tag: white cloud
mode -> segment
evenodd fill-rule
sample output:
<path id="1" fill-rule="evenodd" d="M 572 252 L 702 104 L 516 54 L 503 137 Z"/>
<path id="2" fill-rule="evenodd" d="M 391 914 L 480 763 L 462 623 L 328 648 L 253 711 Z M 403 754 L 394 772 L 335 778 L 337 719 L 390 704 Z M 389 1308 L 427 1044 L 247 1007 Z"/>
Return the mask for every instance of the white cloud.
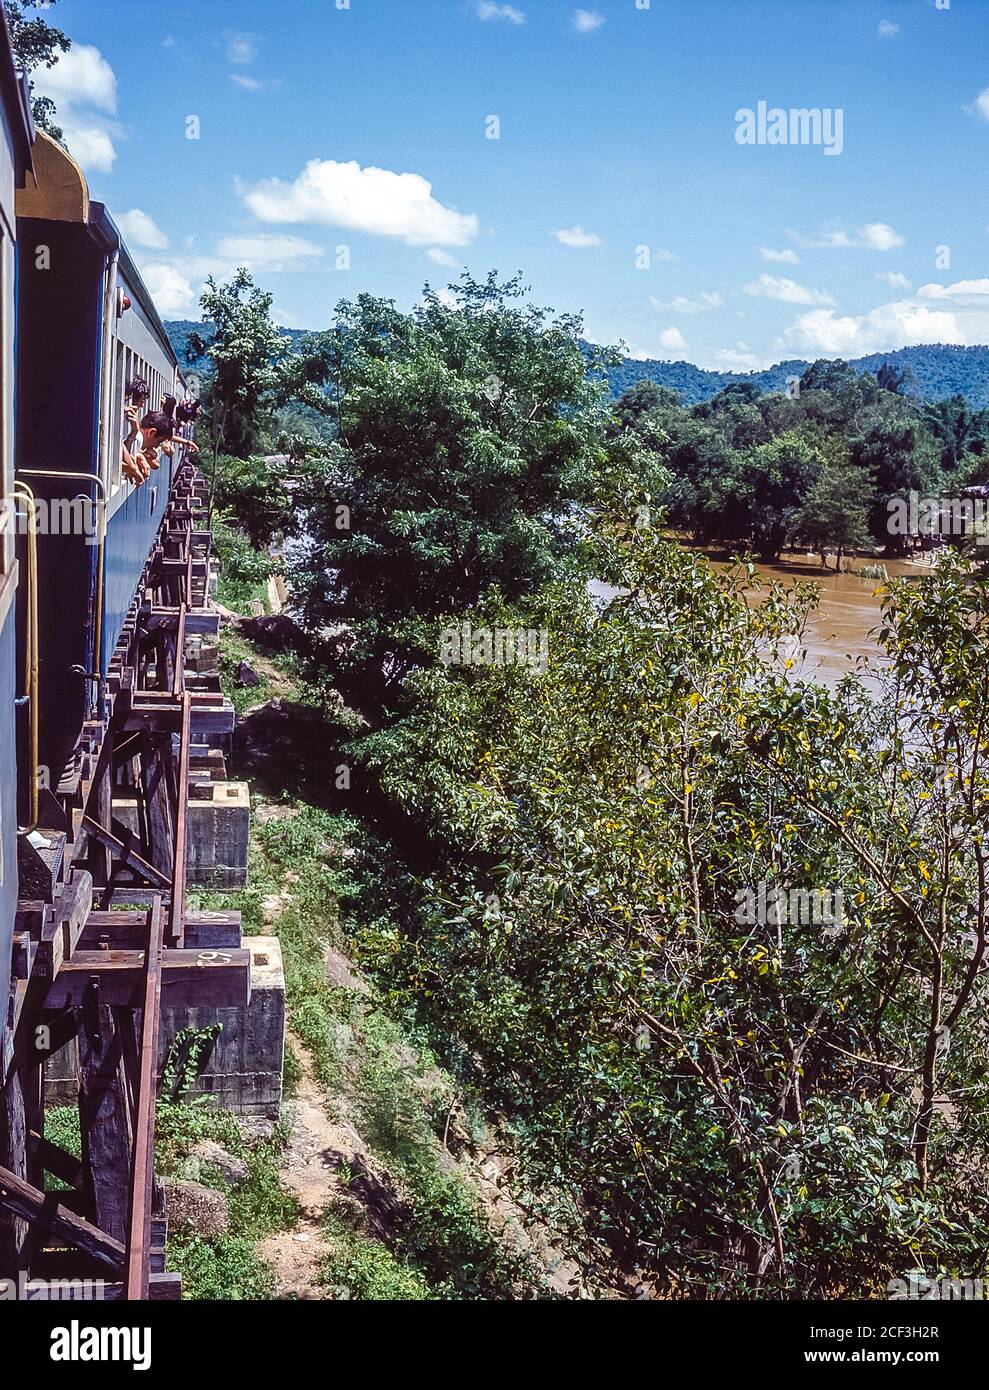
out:
<path id="1" fill-rule="evenodd" d="M 875 278 L 885 283 L 894 289 L 899 289 L 910 290 L 911 282 L 907 276 L 901 272 L 887 271 L 875 272 Z"/>
<path id="2" fill-rule="evenodd" d="M 133 208 L 115 218 L 117 224 L 127 241 L 133 245 L 156 250 L 166 249 L 168 245 L 168 238 L 149 215 L 138 208 Z"/>
<path id="3" fill-rule="evenodd" d="M 947 286 L 931 283 L 920 287 L 917 291 L 917 297 L 925 299 L 939 299 L 962 298 L 971 299 L 989 295 L 989 278 L 957 281 Z"/>
<path id="4" fill-rule="evenodd" d="M 228 31 L 225 36 L 227 57 L 230 62 L 237 65 L 248 65 L 255 59 L 257 51 L 257 36 L 251 33 Z"/>
<path id="5" fill-rule="evenodd" d="M 800 264 L 800 258 L 792 248 L 778 249 L 767 247 L 758 247 L 762 259 L 766 261 L 790 264 Z"/>
<path id="6" fill-rule="evenodd" d="M 447 268 L 456 269 L 460 268 L 460 262 L 453 256 L 439 248 L 434 247 L 429 250 L 427 254 L 432 261 L 439 265 Z"/>
<path id="7" fill-rule="evenodd" d="M 280 271 L 300 269 L 308 262 L 321 257 L 325 254 L 324 248 L 312 242 L 292 235 L 261 234 L 252 236 L 226 237 L 219 240 L 216 247 L 218 258 L 235 266 L 243 265 L 254 271 Z"/>
<path id="8" fill-rule="evenodd" d="M 602 239 L 597 234 L 586 232 L 580 224 L 569 229 L 563 228 L 555 230 L 551 233 L 561 244 L 574 248 L 587 248 L 598 247 L 602 245 Z"/>
<path id="9" fill-rule="evenodd" d="M 687 345 L 682 334 L 676 326 L 670 326 L 660 333 L 659 340 L 661 347 L 668 351 L 686 351 Z"/>
<path id="10" fill-rule="evenodd" d="M 482 20 L 505 20 L 515 25 L 523 25 L 526 21 L 525 13 L 512 5 L 496 3 L 491 0 L 478 0 L 477 7 L 478 17 Z"/>
<path id="11" fill-rule="evenodd" d="M 228 74 L 231 82 L 247 90 L 256 92 L 275 89 L 281 85 L 280 79 L 272 79 L 262 80 L 247 74 L 237 72 Z"/>
<path id="12" fill-rule="evenodd" d="M 717 369 L 742 372 L 759 371 L 763 365 L 762 361 L 748 349 L 748 345 L 740 342 L 735 349 L 719 349 L 715 355 L 714 365 Z"/>
<path id="13" fill-rule="evenodd" d="M 724 300 L 718 292 L 701 292 L 697 298 L 692 300 L 686 296 L 681 295 L 676 297 L 667 304 L 653 297 L 649 297 L 653 307 L 658 310 L 670 309 L 675 312 L 690 315 L 719 308 L 724 306 Z"/>
<path id="14" fill-rule="evenodd" d="M 57 121 L 64 131 L 67 146 L 85 170 L 105 173 L 111 172 L 116 156 L 113 140 L 113 125 L 104 117 L 115 115 L 117 108 L 116 78 L 112 67 L 95 46 L 75 43 L 68 52 L 60 54 L 52 68 L 39 68 L 32 74 L 37 93 L 54 101 L 58 113 Z"/>
<path id="15" fill-rule="evenodd" d="M 878 25 L 878 35 L 881 39 L 892 38 L 899 34 L 900 30 L 900 25 L 883 18 Z"/>
<path id="16" fill-rule="evenodd" d="M 802 315 L 786 330 L 785 337 L 804 350 L 816 353 L 855 356 L 918 344 L 935 342 L 965 344 L 967 339 L 953 312 L 933 310 L 908 299 L 882 305 L 861 316 L 836 316 L 834 309 L 819 308 Z"/>
<path id="17" fill-rule="evenodd" d="M 977 97 L 975 103 L 975 109 L 983 119 L 989 120 L 989 87 L 987 87 Z"/>
<path id="18" fill-rule="evenodd" d="M 605 22 L 604 16 L 597 12 L 579 8 L 574 12 L 573 23 L 578 33 L 589 33 L 601 27 Z"/>
<path id="19" fill-rule="evenodd" d="M 117 109 L 116 77 L 111 66 L 96 47 L 91 45 L 74 44 L 69 51 L 60 55 L 52 68 L 39 68 L 33 75 L 33 80 L 40 94 L 50 97 L 58 104 L 80 104 L 94 107 L 112 115 Z"/>
<path id="20" fill-rule="evenodd" d="M 184 317 L 191 311 L 197 309 L 198 296 L 189 282 L 175 267 L 162 263 L 152 263 L 142 267 L 142 274 L 148 289 L 160 315 L 164 318 Z"/>
<path id="21" fill-rule="evenodd" d="M 370 166 L 362 168 L 357 162 L 312 159 L 292 184 L 276 178 L 264 180 L 244 192 L 244 200 L 251 212 L 263 222 L 338 226 L 379 235 L 399 237 L 411 245 L 467 245 L 478 232 L 478 217 L 473 214 L 463 214 L 438 202 L 432 195 L 432 185 L 418 173 L 398 173 Z"/>
<path id="22" fill-rule="evenodd" d="M 825 291 L 808 288 L 799 284 L 790 278 L 773 276 L 763 273 L 756 280 L 744 286 L 744 292 L 749 295 L 768 298 L 791 304 L 827 304 L 834 303 L 833 297 Z"/>
<path id="23" fill-rule="evenodd" d="M 905 239 L 887 224 L 880 222 L 866 224 L 859 229 L 856 235 L 841 229 L 832 230 L 824 233 L 817 237 L 805 237 L 791 230 L 787 233 L 802 246 L 815 249 L 833 249 L 837 248 L 868 249 L 880 251 L 892 250 L 905 244 Z"/>

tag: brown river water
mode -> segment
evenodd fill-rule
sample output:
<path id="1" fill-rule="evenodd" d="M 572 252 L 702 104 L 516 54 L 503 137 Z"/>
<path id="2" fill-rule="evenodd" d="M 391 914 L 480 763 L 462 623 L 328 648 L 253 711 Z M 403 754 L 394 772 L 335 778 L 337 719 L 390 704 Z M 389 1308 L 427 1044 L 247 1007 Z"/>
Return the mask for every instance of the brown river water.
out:
<path id="1" fill-rule="evenodd" d="M 881 616 L 881 596 L 876 593 L 881 581 L 859 577 L 853 573 L 836 573 L 834 569 L 822 570 L 818 557 L 794 553 L 775 564 L 757 564 L 756 568 L 765 582 L 775 580 L 788 585 L 809 579 L 820 585 L 820 603 L 809 620 L 804 647 L 806 654 L 795 675 L 832 685 L 850 672 L 860 672 L 863 658 L 873 663 L 881 652 L 874 635 Z M 890 577 L 920 578 L 931 572 L 931 552 L 912 560 L 882 560 Z M 712 566 L 716 571 L 730 568 L 725 561 L 710 559 Z M 867 558 L 845 562 L 856 569 L 871 562 Z"/>

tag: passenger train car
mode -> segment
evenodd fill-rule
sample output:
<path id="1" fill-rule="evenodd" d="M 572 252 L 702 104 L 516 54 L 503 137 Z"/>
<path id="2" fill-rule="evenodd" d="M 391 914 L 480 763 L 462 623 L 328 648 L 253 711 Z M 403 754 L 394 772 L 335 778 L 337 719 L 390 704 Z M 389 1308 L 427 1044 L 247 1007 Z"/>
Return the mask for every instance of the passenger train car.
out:
<path id="1" fill-rule="evenodd" d="M 107 208 L 91 199 L 84 174 L 62 146 L 32 126 L 28 87 L 15 70 L 4 13 L 0 6 L 0 461 L 3 474 L 0 543 L 0 1281 L 41 1270 L 41 1286 L 71 1267 L 104 1291 L 85 1297 L 178 1297 L 181 1280 L 164 1272 L 162 1193 L 153 1172 L 156 1077 L 168 1021 L 183 1010 L 245 1010 L 250 1002 L 252 953 L 242 943 L 239 913 L 186 914 L 190 856 L 201 844 L 186 832 L 190 796 L 210 814 L 217 796 L 232 801 L 222 762 L 235 717 L 215 672 L 199 660 L 203 642 L 215 639 L 220 618 L 209 602 L 210 544 L 205 484 L 188 459 L 190 423 L 176 428 L 172 445 L 159 450 L 149 434 L 124 460 L 128 382 L 140 377 L 148 388 L 139 416 L 185 394 L 182 373 L 150 295 Z M 45 1137 L 45 1100 L 52 1067 L 70 1052 L 80 1121 L 81 1159 Z M 46 1192 L 46 1173 L 69 1182 L 57 1199 Z"/>
<path id="2" fill-rule="evenodd" d="M 85 177 L 67 152 L 41 132 L 33 146 L 37 183 L 18 194 L 16 421 L 17 476 L 30 484 L 39 512 L 38 568 L 43 580 L 38 591 L 40 726 L 39 777 L 54 787 L 72 770 L 83 720 L 90 713 L 153 542 L 161 526 L 179 456 L 162 459 L 160 470 L 139 487 L 122 476 L 121 459 L 126 383 L 136 375 L 149 383 L 148 409 L 158 409 L 164 396 L 183 393 L 178 363 L 152 301 L 105 206 L 90 201 Z"/>
<path id="3" fill-rule="evenodd" d="M 15 729 L 17 646 L 17 596 L 19 571 L 14 520 L 14 356 L 16 277 L 17 273 L 15 191 L 31 178 L 33 129 L 25 85 L 16 73 L 6 32 L 0 35 L 0 117 L 3 123 L 0 144 L 0 465 L 3 477 L 3 532 L 0 536 L 0 789 L 0 1003 L 5 1011 L 9 991 L 13 929 L 17 896 L 17 832 L 18 822 Z"/>

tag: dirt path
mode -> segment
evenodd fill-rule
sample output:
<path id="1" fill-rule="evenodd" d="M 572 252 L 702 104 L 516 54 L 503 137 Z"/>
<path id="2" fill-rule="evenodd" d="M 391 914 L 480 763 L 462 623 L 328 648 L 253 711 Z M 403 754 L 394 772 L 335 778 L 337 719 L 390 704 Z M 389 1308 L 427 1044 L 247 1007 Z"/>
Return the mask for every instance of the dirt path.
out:
<path id="1" fill-rule="evenodd" d="M 331 1299 L 332 1291 L 319 1282 L 320 1267 L 330 1250 L 322 1232 L 320 1220 L 331 1202 L 345 1193 L 338 1176 L 340 1165 L 365 1156 L 367 1150 L 353 1126 L 331 1122 L 326 1112 L 324 1091 L 313 1074 L 310 1058 L 300 1041 L 289 1032 L 286 1041 L 294 1050 L 301 1072 L 294 1099 L 283 1105 L 283 1119 L 292 1126 L 284 1156 L 281 1177 L 283 1186 L 298 1199 L 302 1213 L 296 1229 L 275 1233 L 260 1244 L 257 1254 L 272 1266 L 277 1298 Z"/>

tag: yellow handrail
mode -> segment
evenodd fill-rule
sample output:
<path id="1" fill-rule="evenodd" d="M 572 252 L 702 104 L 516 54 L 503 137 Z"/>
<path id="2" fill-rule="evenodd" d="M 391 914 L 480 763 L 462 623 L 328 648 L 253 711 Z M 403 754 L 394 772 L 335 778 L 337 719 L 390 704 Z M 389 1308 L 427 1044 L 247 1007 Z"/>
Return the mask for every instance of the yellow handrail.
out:
<path id="1" fill-rule="evenodd" d="M 25 502 L 28 516 L 28 612 L 25 648 L 25 669 L 24 694 L 29 706 L 31 789 L 31 824 L 18 829 L 24 833 L 29 832 L 37 826 L 39 815 L 39 646 L 37 535 L 37 517 L 36 500 L 32 489 L 20 480 L 14 480 L 14 495 Z"/>
<path id="2" fill-rule="evenodd" d="M 96 474 L 77 471 L 47 470 L 41 469 L 18 469 L 20 475 L 76 479 L 95 484 L 100 489 L 102 496 L 97 505 L 99 517 L 95 623 L 93 663 L 95 671 L 101 672 L 101 652 L 103 612 L 104 554 L 107 516 L 107 488 L 104 479 Z"/>

